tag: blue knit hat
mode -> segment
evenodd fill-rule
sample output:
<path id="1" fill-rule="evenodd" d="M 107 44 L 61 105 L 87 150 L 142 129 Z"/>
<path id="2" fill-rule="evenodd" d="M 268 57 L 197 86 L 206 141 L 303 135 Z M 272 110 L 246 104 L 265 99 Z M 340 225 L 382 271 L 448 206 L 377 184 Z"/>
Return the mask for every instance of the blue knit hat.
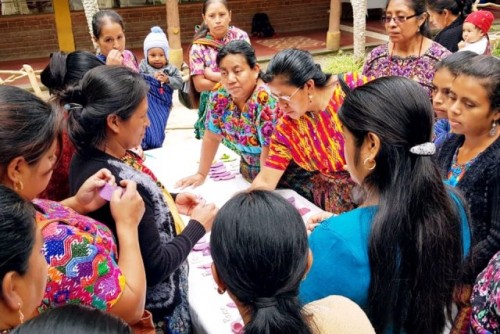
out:
<path id="1" fill-rule="evenodd" d="M 152 48 L 161 48 L 164 50 L 165 56 L 168 59 L 169 44 L 166 35 L 163 31 L 159 26 L 155 26 L 151 28 L 151 32 L 147 36 L 144 41 L 144 47 L 143 45 L 145 59 L 147 59 L 147 52 Z"/>

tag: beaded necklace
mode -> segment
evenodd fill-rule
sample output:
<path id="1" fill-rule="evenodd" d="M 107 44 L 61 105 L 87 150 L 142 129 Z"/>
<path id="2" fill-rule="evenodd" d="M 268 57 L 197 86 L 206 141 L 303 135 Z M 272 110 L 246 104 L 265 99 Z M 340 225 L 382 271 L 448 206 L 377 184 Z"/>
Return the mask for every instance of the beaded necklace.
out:
<path id="1" fill-rule="evenodd" d="M 451 186 L 455 187 L 463 177 L 466 172 L 470 167 L 477 159 L 482 152 L 478 153 L 476 156 L 465 163 L 464 164 L 460 164 L 457 162 L 457 158 L 459 149 L 457 148 L 453 157 L 451 167 L 448 173 L 447 182 Z"/>
<path id="2" fill-rule="evenodd" d="M 419 62 L 421 55 L 423 44 L 424 38 L 422 35 L 421 38 L 418 55 L 414 61 L 413 60 L 413 65 L 410 73 L 409 78 L 415 81 L 418 81 L 418 77 L 415 73 L 415 71 Z M 388 72 L 387 76 L 392 76 L 391 72 L 392 66 L 393 55 L 396 44 L 394 43 L 389 57 Z"/>

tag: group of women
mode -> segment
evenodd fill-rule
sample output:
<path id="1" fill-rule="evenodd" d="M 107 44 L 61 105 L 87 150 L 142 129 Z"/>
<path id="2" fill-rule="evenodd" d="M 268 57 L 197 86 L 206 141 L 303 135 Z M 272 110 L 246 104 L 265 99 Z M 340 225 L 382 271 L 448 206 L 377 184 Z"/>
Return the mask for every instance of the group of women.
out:
<path id="1" fill-rule="evenodd" d="M 206 0 L 202 11 L 206 29 L 192 49 L 201 71 L 193 71 L 193 86 L 206 94 L 203 140 L 199 172 L 178 182 L 181 187 L 202 185 L 221 140 L 241 155 L 241 174 L 252 183 L 251 190 L 237 195 L 220 209 L 189 193 L 171 194 L 131 149 L 139 145 L 149 124 L 147 113 L 147 86 L 140 75 L 125 66 L 104 66 L 102 61 L 92 62 L 87 53 L 55 54 L 43 77 L 54 96 L 51 105 L 18 88 L 0 86 L 0 198 L 2 250 L 0 254 L 0 330 L 20 332 L 47 322 L 46 310 L 66 304 L 79 304 L 108 312 L 135 326 L 151 316 L 155 331 L 191 333 L 186 258 L 195 243 L 213 226 L 211 241 L 214 279 L 221 294 L 227 291 L 241 313 L 246 333 L 351 333 L 395 332 L 418 333 L 441 333 L 447 325 L 458 331 L 468 327 L 468 319 L 477 333 L 495 332 L 500 322 L 494 299 L 500 246 L 499 184 L 500 61 L 494 57 L 466 55 L 445 60 L 449 52 L 426 37 L 427 14 L 420 0 L 389 0 L 384 19 L 391 41 L 371 52 L 362 73 L 325 74 L 307 51 L 285 50 L 274 56 L 263 74 L 247 38 L 229 25 L 231 14 L 225 0 Z M 268 191 L 277 187 L 292 187 L 326 211 L 311 219 L 309 240 L 301 217 L 287 201 Z M 52 198 L 49 181 L 59 161 L 70 161 L 67 194 L 57 202 L 36 197 Z M 437 147 L 432 143 L 435 105 L 448 118 L 451 130 Z M 102 60 L 125 65 L 126 53 L 109 51 Z M 112 317 L 118 332 L 130 332 L 130 326 Z M 114 189 L 107 202 L 99 194 L 103 187 Z M 459 305 L 459 314 L 453 322 L 453 305 Z M 179 214 L 192 217 L 185 226 Z M 444 76 L 434 78 L 435 67 Z M 43 314 L 19 327 L 39 312 Z M 479 287 L 472 287 L 477 276 Z"/>

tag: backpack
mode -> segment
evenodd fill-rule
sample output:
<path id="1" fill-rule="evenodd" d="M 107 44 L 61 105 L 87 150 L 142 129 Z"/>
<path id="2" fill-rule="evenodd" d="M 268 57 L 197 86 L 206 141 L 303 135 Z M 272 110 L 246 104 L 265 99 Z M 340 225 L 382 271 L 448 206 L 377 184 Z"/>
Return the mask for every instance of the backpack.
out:
<path id="1" fill-rule="evenodd" d="M 275 31 L 270 22 L 268 15 L 265 13 L 257 13 L 253 15 L 252 23 L 252 27 L 251 32 L 252 36 L 261 38 L 264 37 L 272 37 L 275 33 Z"/>

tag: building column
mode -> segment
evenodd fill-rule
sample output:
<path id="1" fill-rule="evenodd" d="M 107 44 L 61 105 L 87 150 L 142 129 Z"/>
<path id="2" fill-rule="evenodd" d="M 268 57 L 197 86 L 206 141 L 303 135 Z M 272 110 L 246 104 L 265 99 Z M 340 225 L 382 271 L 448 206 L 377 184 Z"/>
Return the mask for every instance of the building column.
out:
<path id="1" fill-rule="evenodd" d="M 75 51 L 75 45 L 73 32 L 72 27 L 71 14 L 70 12 L 69 1 L 52 1 L 54 13 L 58 43 L 60 51 L 69 52 Z"/>
<path id="2" fill-rule="evenodd" d="M 166 5 L 167 29 L 168 36 L 170 48 L 169 55 L 169 61 L 180 69 L 183 62 L 183 52 L 181 44 L 180 31 L 180 23 L 178 5 L 178 0 L 167 0 Z"/>
<path id="3" fill-rule="evenodd" d="M 332 50 L 338 50 L 340 47 L 340 40 L 341 36 L 340 29 L 341 5 L 341 0 L 331 0 L 330 6 L 329 21 L 329 28 L 327 33 L 326 42 L 326 48 Z"/>

